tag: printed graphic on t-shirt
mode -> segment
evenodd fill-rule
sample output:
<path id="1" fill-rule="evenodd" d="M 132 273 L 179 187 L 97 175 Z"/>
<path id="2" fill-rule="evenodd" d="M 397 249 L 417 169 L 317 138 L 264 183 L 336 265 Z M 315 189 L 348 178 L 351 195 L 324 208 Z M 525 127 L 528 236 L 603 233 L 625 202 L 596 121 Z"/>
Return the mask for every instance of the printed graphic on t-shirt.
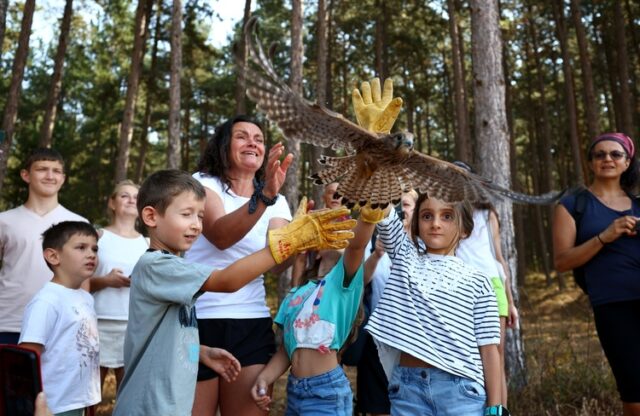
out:
<path id="1" fill-rule="evenodd" d="M 85 317 L 82 320 L 76 333 L 76 349 L 80 354 L 81 360 L 79 364 L 81 368 L 98 369 L 99 367 L 99 346 L 97 330 L 95 323 L 92 319 Z M 74 306 L 74 312 L 79 315 L 79 312 Z"/>
<path id="2" fill-rule="evenodd" d="M 181 338 L 178 344 L 177 352 L 178 354 L 178 361 L 189 374 L 197 374 L 199 358 L 199 341 L 197 329 L 193 328 L 186 328 L 180 331 L 178 336 Z"/>
<path id="3" fill-rule="evenodd" d="M 457 264 L 450 262 L 444 267 L 451 270 L 434 272 L 434 266 L 443 268 L 444 264 L 436 264 L 439 262 L 432 262 L 435 264 L 414 264 L 410 273 L 411 276 L 419 276 L 422 277 L 414 280 L 415 285 L 425 299 L 433 295 L 437 296 L 437 293 L 453 293 L 460 292 L 461 286 L 464 293 L 472 277 L 467 273 L 463 273 L 463 270 L 455 271 Z"/>
<path id="4" fill-rule="evenodd" d="M 329 352 L 329 347 L 334 337 L 335 331 L 335 324 L 320 319 L 317 310 L 321 302 L 326 281 L 321 279 L 318 285 L 304 303 L 297 316 L 293 324 L 293 328 L 294 334 L 298 347 L 310 348 L 314 348 L 323 353 Z"/>

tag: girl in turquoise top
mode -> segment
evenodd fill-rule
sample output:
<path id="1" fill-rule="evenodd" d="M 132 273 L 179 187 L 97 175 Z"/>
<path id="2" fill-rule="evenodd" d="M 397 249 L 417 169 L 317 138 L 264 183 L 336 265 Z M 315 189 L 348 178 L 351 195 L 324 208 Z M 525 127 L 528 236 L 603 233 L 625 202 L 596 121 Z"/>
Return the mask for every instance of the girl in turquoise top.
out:
<path id="1" fill-rule="evenodd" d="M 354 231 L 355 236 L 338 262 L 324 278 L 310 281 L 292 289 L 283 301 L 274 321 L 283 328 L 284 338 L 283 344 L 258 376 L 251 392 L 256 403 L 262 410 L 268 410 L 272 399 L 267 394 L 268 388 L 291 366 L 287 387 L 287 416 L 308 414 L 321 415 L 352 415 L 352 394 L 349 382 L 339 363 L 338 352 L 348 338 L 362 298 L 363 283 L 362 279 L 364 251 L 372 235 L 376 223 L 382 219 L 384 214 L 382 210 L 375 210 L 364 207 Z"/>

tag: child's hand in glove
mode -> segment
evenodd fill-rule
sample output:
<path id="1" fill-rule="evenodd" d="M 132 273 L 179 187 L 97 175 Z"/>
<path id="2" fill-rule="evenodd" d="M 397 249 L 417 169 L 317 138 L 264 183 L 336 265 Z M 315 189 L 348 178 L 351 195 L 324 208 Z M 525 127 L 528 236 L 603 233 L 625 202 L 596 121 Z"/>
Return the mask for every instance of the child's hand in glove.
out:
<path id="1" fill-rule="evenodd" d="M 356 221 L 352 219 L 341 221 L 338 220 L 349 214 L 349 210 L 345 207 L 334 209 L 324 209 L 307 213 L 307 204 L 306 197 L 302 198 L 295 216 L 287 226 L 268 231 L 268 241 L 269 247 L 275 261 L 278 265 L 291 256 L 306 250 L 339 249 L 348 247 L 348 240 L 355 236 L 351 230 L 356 226 Z"/>

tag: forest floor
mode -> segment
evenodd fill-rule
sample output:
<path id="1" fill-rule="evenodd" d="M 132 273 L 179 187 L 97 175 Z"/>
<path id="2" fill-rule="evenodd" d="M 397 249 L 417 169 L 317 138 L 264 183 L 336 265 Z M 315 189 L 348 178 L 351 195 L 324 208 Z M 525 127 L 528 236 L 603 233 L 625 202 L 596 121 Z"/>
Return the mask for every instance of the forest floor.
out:
<path id="1" fill-rule="evenodd" d="M 510 387 L 509 407 L 513 415 L 578 416 L 612 416 L 622 414 L 614 381 L 598 342 L 588 300 L 573 283 L 571 277 L 566 278 L 569 287 L 559 292 L 557 285 L 547 286 L 543 275 L 530 274 L 520 292 L 520 308 L 527 374 L 527 384 L 522 390 L 516 391 Z M 114 401 L 114 377 L 110 373 L 106 379 L 102 403 L 98 406 L 97 416 L 110 416 Z M 270 415 L 284 415 L 286 376 L 282 376 L 276 384 L 274 393 L 275 401 Z M 346 371 L 355 388 L 355 369 L 347 367 Z M 268 292 L 273 293 L 274 283 L 267 282 Z M 269 299 L 274 313 L 276 299 Z"/>

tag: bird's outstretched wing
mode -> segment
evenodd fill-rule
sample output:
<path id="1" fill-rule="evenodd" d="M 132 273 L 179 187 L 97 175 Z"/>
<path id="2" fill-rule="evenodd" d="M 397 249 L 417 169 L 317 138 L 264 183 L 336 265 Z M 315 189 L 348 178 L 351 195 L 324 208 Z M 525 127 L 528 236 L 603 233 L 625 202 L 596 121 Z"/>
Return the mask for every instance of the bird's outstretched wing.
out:
<path id="1" fill-rule="evenodd" d="M 421 192 L 425 192 L 434 197 L 449 202 L 455 202 L 465 200 L 472 202 L 488 202 L 493 201 L 498 197 L 504 197 L 519 203 L 539 204 L 541 205 L 554 203 L 562 196 L 564 192 L 554 192 L 541 195 L 529 195 L 515 192 L 500 186 L 488 179 L 468 171 L 453 164 L 418 152 L 414 150 L 403 166 L 406 176 L 411 180 L 413 187 Z"/>
<path id="2" fill-rule="evenodd" d="M 276 123 L 286 137 L 298 139 L 303 142 L 323 147 L 332 147 L 337 150 L 343 149 L 350 153 L 355 150 L 363 148 L 372 140 L 378 140 L 377 136 L 349 121 L 339 114 L 307 101 L 292 91 L 290 87 L 280 78 L 274 69 L 270 60 L 265 53 L 255 33 L 257 18 L 253 17 L 247 23 L 244 30 L 250 61 L 253 65 L 247 65 L 246 76 L 248 82 L 247 95 L 256 102 L 258 108 L 265 113 L 270 120 Z"/>

